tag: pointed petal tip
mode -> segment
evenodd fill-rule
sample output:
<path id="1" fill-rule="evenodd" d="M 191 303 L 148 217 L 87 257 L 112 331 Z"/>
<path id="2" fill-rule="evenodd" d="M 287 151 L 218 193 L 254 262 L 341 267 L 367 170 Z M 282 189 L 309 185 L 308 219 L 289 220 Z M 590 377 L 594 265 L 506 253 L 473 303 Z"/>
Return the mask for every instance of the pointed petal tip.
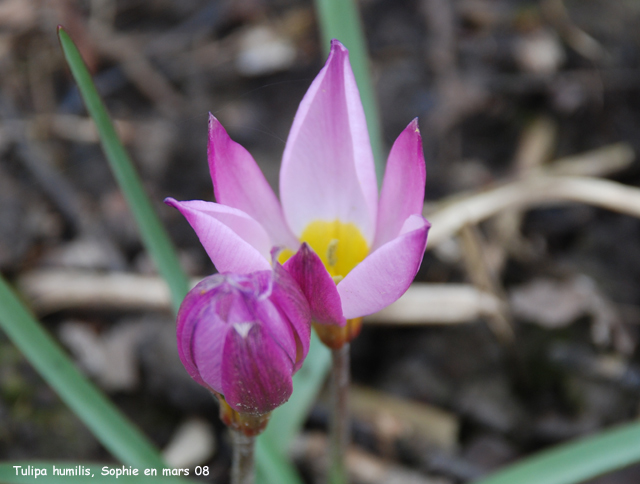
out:
<path id="1" fill-rule="evenodd" d="M 334 38 L 334 39 L 331 40 L 331 49 L 332 51 L 335 49 L 339 49 L 343 51 L 348 52 L 348 50 L 340 40 Z"/>
<path id="2" fill-rule="evenodd" d="M 340 59 L 349 58 L 349 51 L 340 41 L 336 39 L 332 39 L 330 51 L 327 62 L 328 64 L 334 57 L 338 56 Z"/>
<path id="3" fill-rule="evenodd" d="M 419 125 L 419 121 L 418 117 L 415 117 L 407 126 L 404 131 L 408 133 L 413 133 L 417 134 L 417 137 L 421 139 L 421 134 Z"/>
<path id="4" fill-rule="evenodd" d="M 373 246 L 374 251 L 391 240 L 397 237 L 406 218 L 414 214 L 421 214 L 424 206 L 424 197 L 426 178 L 426 170 L 422 140 L 419 129 L 417 118 L 414 118 L 400 134 L 392 146 L 387 163 L 378 205 L 377 231 Z"/>
<path id="5" fill-rule="evenodd" d="M 307 299 L 311 312 L 312 319 L 317 323 L 322 324 L 343 326 L 347 323 L 343 315 L 337 287 L 318 256 L 308 244 L 303 243 L 294 256 L 289 259 L 284 265 L 284 269 L 293 277 Z"/>
<path id="6" fill-rule="evenodd" d="M 302 242 L 301 247 L 300 245 L 299 251 L 302 251 L 303 254 L 306 255 L 312 252 L 313 252 L 313 250 L 309 245 L 307 242 Z"/>
<path id="7" fill-rule="evenodd" d="M 226 132 L 226 131 L 218 119 L 211 113 L 209 113 L 208 127 L 210 136 L 216 131 L 220 129 L 221 129 Z"/>
<path id="8" fill-rule="evenodd" d="M 179 202 L 173 198 L 171 197 L 166 197 L 163 202 L 167 205 L 170 206 L 177 208 L 177 206 Z"/>

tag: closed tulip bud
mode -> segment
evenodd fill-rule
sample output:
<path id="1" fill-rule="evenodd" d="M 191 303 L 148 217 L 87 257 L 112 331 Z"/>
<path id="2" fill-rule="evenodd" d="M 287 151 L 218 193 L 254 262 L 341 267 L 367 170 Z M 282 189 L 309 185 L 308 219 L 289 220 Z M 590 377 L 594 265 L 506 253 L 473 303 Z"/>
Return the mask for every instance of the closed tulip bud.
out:
<path id="1" fill-rule="evenodd" d="M 216 394 L 221 402 L 221 416 L 227 425 L 248 435 L 258 434 L 264 429 L 270 412 L 287 401 L 292 393 L 292 376 L 301 366 L 309 350 L 310 336 L 310 311 L 307 301 L 293 278 L 276 262 L 273 269 L 245 274 L 216 274 L 204 279 L 188 293 L 179 310 L 177 322 L 177 339 L 180 358 L 187 371 L 194 380 Z"/>

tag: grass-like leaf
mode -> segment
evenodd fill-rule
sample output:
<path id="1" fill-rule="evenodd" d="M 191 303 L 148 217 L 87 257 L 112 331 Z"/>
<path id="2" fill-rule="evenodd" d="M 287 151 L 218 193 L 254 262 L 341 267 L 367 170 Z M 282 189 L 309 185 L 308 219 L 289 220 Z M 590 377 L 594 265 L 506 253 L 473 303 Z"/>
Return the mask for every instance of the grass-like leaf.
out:
<path id="1" fill-rule="evenodd" d="M 356 79 L 367 120 L 367 124 L 376 165 L 376 172 L 379 184 L 383 178 L 385 161 L 382 152 L 382 135 L 378 107 L 371 79 L 371 75 L 364 32 L 355 1 L 351 0 L 314 0 L 320 23 L 320 28 L 325 51 L 328 55 L 331 40 L 335 38 L 341 41 L 349 50 L 349 58 Z"/>
<path id="2" fill-rule="evenodd" d="M 130 159 L 118 136 L 111 120 L 93 82 L 79 51 L 66 31 L 59 26 L 58 35 L 66 59 L 88 111 L 96 125 L 104 152 L 114 175 L 125 197 L 139 227 L 143 242 L 157 266 L 159 271 L 170 287 L 173 306 L 176 312 L 189 289 L 187 277 L 181 268 L 174 248 L 166 232 L 145 193 L 142 184 Z"/>
<path id="3" fill-rule="evenodd" d="M 255 451 L 256 467 L 256 482 L 259 484 L 304 484 L 297 472 L 288 461 L 287 457 L 277 451 L 277 449 L 265 440 L 261 440 L 257 442 Z"/>
<path id="4" fill-rule="evenodd" d="M 151 205 L 144 192 L 134 168 L 116 132 L 83 60 L 76 46 L 64 29 L 59 28 L 59 38 L 67 60 L 89 112 L 97 126 L 102 145 L 113 172 L 126 197 L 140 229 L 145 245 L 156 262 L 162 275 L 170 286 L 174 308 L 177 310 L 188 289 L 187 279 L 180 267 L 174 250 Z M 304 370 L 309 375 L 309 379 L 296 385 L 304 387 L 297 392 L 305 391 L 306 399 L 303 395 L 292 399 L 287 411 L 291 417 L 278 411 L 274 416 L 275 422 L 272 426 L 282 425 L 287 428 L 287 438 L 283 438 L 277 431 L 261 438 L 257 455 L 258 478 L 281 484 L 299 484 L 300 480 L 296 472 L 284 458 L 284 451 L 302 423 L 310 405 L 326 374 L 326 369 L 321 360 L 307 359 Z"/>
<path id="5" fill-rule="evenodd" d="M 618 427 L 601 433 L 595 436 L 564 444 L 528 458 L 475 483 L 477 484 L 577 484 L 615 470 L 620 469 L 640 461 L 640 423 L 634 423 Z"/>
<path id="6" fill-rule="evenodd" d="M 258 470 L 257 475 L 257 483 L 262 484 L 301 484 L 301 480 L 295 471 L 286 462 L 286 455 L 292 440 L 300 430 L 325 378 L 330 366 L 331 357 L 329 351 L 313 332 L 309 352 L 303 366 L 293 379 L 294 389 L 289 401 L 274 411 L 266 430 L 257 440 L 256 457 Z"/>
<path id="7" fill-rule="evenodd" d="M 258 446 L 265 444 L 276 449 L 282 453 L 286 452 L 291 441 L 300 430 L 312 405 L 315 400 L 328 372 L 331 362 L 330 352 L 320 341 L 316 335 L 312 333 L 310 349 L 303 366 L 293 379 L 294 389 L 289 401 L 275 410 L 265 431 L 258 439 Z"/>
<path id="8" fill-rule="evenodd" d="M 88 380 L 83 376 L 56 342 L 42 327 L 27 310 L 14 293 L 4 279 L 0 276 L 0 326 L 45 380 L 51 385 L 61 398 L 87 426 L 106 449 L 122 462 L 137 467 L 163 467 L 164 463 L 155 448 L 139 430 Z"/>

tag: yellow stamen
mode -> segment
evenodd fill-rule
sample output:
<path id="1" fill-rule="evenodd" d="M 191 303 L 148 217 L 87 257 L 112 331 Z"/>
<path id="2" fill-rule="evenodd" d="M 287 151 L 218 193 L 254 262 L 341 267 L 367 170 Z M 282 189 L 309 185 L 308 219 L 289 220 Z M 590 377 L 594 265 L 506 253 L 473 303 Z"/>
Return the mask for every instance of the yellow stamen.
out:
<path id="1" fill-rule="evenodd" d="M 326 258 L 328 266 L 333 267 L 337 264 L 337 253 L 336 255 L 338 244 L 338 239 L 332 239 L 329 243 L 327 247 L 327 253 Z"/>
<path id="2" fill-rule="evenodd" d="M 309 224 L 302 233 L 300 238 L 302 242 L 307 242 L 321 259 L 331 276 L 340 280 L 367 256 L 369 248 L 365 239 L 356 225 L 352 223 L 346 223 L 335 220 L 330 222 L 317 220 Z"/>

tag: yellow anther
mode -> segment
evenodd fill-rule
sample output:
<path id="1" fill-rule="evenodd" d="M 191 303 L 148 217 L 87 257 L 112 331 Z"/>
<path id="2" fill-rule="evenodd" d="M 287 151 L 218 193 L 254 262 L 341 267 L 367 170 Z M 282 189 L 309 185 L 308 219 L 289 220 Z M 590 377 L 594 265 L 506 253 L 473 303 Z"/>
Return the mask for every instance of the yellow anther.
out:
<path id="1" fill-rule="evenodd" d="M 317 220 L 309 224 L 302 233 L 300 238 L 301 242 L 307 242 L 320 258 L 331 276 L 344 277 L 368 255 L 369 248 L 365 239 L 357 226 L 352 223 L 345 223 L 338 220 L 330 221 Z"/>
<path id="2" fill-rule="evenodd" d="M 337 239 L 332 239 L 329 243 L 327 247 L 327 253 L 326 260 L 328 266 L 332 267 L 336 266 L 337 262 L 337 251 L 339 240 Z"/>

